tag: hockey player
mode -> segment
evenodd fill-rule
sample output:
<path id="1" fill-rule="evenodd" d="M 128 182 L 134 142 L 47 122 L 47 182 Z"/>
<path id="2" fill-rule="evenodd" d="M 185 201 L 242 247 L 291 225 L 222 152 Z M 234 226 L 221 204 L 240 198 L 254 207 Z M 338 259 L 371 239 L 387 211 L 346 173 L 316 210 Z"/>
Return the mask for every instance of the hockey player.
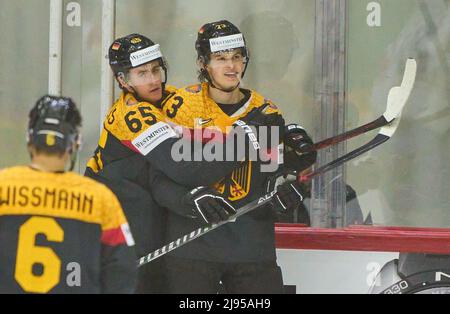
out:
<path id="1" fill-rule="evenodd" d="M 0 293 L 133 293 L 136 282 L 136 270 L 134 244 L 125 216 L 115 195 L 103 185 L 74 173 L 65 171 L 68 161 L 73 166 L 80 142 L 79 129 L 81 122 L 81 117 L 77 108 L 70 98 L 47 96 L 43 96 L 30 111 L 28 129 L 28 148 L 32 163 L 28 166 L 18 166 L 0 171 Z"/>
<path id="2" fill-rule="evenodd" d="M 184 246 L 169 253 L 167 258 L 170 293 L 217 293 L 221 281 L 228 293 L 283 293 L 283 284 L 281 272 L 276 262 L 274 238 L 274 212 L 267 206 L 238 218 L 236 222 L 227 224 Z M 226 20 L 205 24 L 199 31 L 195 46 L 198 55 L 199 77 L 201 83 L 177 91 L 176 96 L 165 102 L 163 109 L 177 123 L 190 127 L 217 127 L 224 130 L 256 108 L 262 108 L 267 115 L 279 121 L 281 116 L 276 106 L 255 91 L 240 88 L 240 83 L 249 62 L 249 54 L 244 37 L 236 26 Z M 275 189 L 274 182 L 279 181 L 279 175 L 261 170 L 260 163 L 256 161 L 246 161 L 243 165 L 215 183 L 216 191 L 238 208 L 267 193 L 267 188 Z M 312 143 L 304 130 L 295 124 L 285 128 L 284 141 L 292 148 L 287 159 L 296 170 L 302 170 L 315 161 L 315 155 L 297 156 L 295 149 Z M 294 180 L 278 187 L 274 207 L 286 210 L 298 205 L 303 199 L 301 188 Z M 169 211 L 168 233 L 171 241 L 199 227 L 201 222 L 192 220 Z M 151 183 L 158 202 L 164 202 L 161 197 L 164 188 L 159 177 L 153 177 Z M 177 198 L 173 198 L 171 208 L 179 208 L 184 205 L 177 202 Z M 285 123 L 272 123 L 283 128 Z M 278 138 L 275 147 L 279 145 Z"/>
<path id="3" fill-rule="evenodd" d="M 87 165 L 86 175 L 107 184 L 117 195 L 123 206 L 137 243 L 137 253 L 142 255 L 158 248 L 164 244 L 165 213 L 154 202 L 149 189 L 149 174 L 159 172 L 162 180 L 173 182 L 167 188 L 177 189 L 177 184 L 182 184 L 190 189 L 200 186 L 209 186 L 241 164 L 240 160 L 225 162 L 187 161 L 176 161 L 171 157 L 172 146 L 180 140 L 177 134 L 170 123 L 170 119 L 161 112 L 161 105 L 174 95 L 173 88 L 166 85 L 167 73 L 166 63 L 158 45 L 143 35 L 131 34 L 114 41 L 109 50 L 109 59 L 112 70 L 123 92 L 111 108 L 105 120 L 97 149 Z M 226 219 L 234 212 L 234 208 L 212 189 L 200 188 L 185 201 L 191 205 L 184 214 L 191 217 L 206 217 L 214 222 Z M 140 269 L 139 292 L 164 292 L 164 283 L 162 265 L 163 261 L 157 261 Z M 250 124 L 267 119 L 265 115 L 256 111 L 247 116 L 242 119 Z M 160 193 L 173 197 L 169 189 Z"/>

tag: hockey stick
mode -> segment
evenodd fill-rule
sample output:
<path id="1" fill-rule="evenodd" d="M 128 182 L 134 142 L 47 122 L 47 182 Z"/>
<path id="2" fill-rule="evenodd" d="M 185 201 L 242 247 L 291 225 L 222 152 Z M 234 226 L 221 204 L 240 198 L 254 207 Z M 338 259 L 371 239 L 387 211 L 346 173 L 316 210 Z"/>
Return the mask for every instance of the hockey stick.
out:
<path id="1" fill-rule="evenodd" d="M 396 129 L 398 125 L 400 120 L 400 116 L 395 119 L 395 120 L 391 125 L 383 127 L 375 137 L 369 142 L 346 154 L 317 169 L 314 171 L 304 175 L 301 175 L 299 179 L 300 182 L 306 182 L 310 180 L 314 177 L 320 175 L 341 165 L 348 161 L 353 159 L 368 151 L 373 149 L 378 146 L 390 139 Z"/>
<path id="2" fill-rule="evenodd" d="M 415 75 L 416 64 L 414 59 L 408 59 L 406 63 L 405 70 L 401 86 L 397 86 L 390 89 L 386 108 L 385 112 L 378 118 L 366 124 L 338 135 L 326 139 L 316 143 L 311 146 L 307 146 L 298 150 L 298 153 L 305 153 L 322 149 L 349 139 L 384 126 L 389 124 L 398 116 L 399 116 L 409 96 L 411 89 L 408 90 L 409 86 L 409 79 L 413 73 Z M 396 93 L 395 90 L 402 87 L 404 97 L 395 101 L 392 100 L 392 93 Z"/>
<path id="3" fill-rule="evenodd" d="M 271 192 L 257 199 L 238 209 L 237 212 L 226 220 L 216 224 L 210 224 L 205 227 L 201 227 L 167 244 L 153 252 L 152 252 L 147 255 L 140 258 L 138 262 L 138 267 L 150 262 L 155 259 L 197 238 L 229 222 L 233 221 L 240 216 L 245 214 L 270 202 L 272 198 L 276 191 Z"/>
<path id="4" fill-rule="evenodd" d="M 399 124 L 401 113 L 408 99 L 414 85 L 417 66 L 415 59 L 408 59 L 405 66 L 405 70 L 401 85 L 390 89 L 387 100 L 387 109 L 383 116 L 376 120 L 385 119 L 386 121 L 391 120 L 390 124 L 383 126 L 377 135 L 371 141 L 360 147 L 319 168 L 312 172 L 300 177 L 300 182 L 305 182 L 316 176 L 324 173 L 380 145 L 388 140 L 395 132 Z M 354 131 L 350 131 L 346 133 L 353 132 Z M 365 127 L 363 126 L 357 129 Z"/>
<path id="5" fill-rule="evenodd" d="M 215 224 L 211 224 L 205 227 L 202 227 L 173 241 L 159 249 L 139 259 L 139 266 L 141 266 L 195 239 L 229 222 L 233 221 L 240 216 L 258 208 L 266 204 L 271 201 L 277 190 L 275 190 L 251 202 L 237 210 L 236 214 L 230 216 L 228 220 Z M 308 174 L 300 176 L 299 181 L 304 182 L 308 181 L 314 177 L 335 168 L 356 157 L 372 149 L 388 140 L 398 126 L 399 118 L 397 118 L 392 124 L 391 126 L 383 128 L 372 141 L 333 161 Z M 391 130 L 389 135 L 382 134 L 388 129 Z"/>
<path id="6" fill-rule="evenodd" d="M 391 116 L 391 124 L 382 128 L 373 140 L 345 155 L 331 162 L 308 174 L 304 175 L 299 178 L 299 182 L 305 182 L 318 175 L 337 167 L 354 158 L 355 158 L 387 141 L 395 132 L 399 124 L 401 112 L 409 96 L 415 81 L 416 67 L 416 63 L 414 59 L 408 59 L 406 65 L 405 72 L 401 86 L 392 88 L 389 93 L 388 98 L 388 108 L 390 102 L 396 102 L 401 103 L 400 110 L 396 112 L 397 116 Z M 227 223 L 232 221 L 241 216 L 270 202 L 276 193 L 275 190 L 251 202 L 237 210 L 236 214 L 230 216 L 228 220 L 202 227 L 173 241 L 159 249 L 140 258 L 138 262 L 138 267 L 148 263 L 157 258 L 162 256 L 171 251 Z"/>

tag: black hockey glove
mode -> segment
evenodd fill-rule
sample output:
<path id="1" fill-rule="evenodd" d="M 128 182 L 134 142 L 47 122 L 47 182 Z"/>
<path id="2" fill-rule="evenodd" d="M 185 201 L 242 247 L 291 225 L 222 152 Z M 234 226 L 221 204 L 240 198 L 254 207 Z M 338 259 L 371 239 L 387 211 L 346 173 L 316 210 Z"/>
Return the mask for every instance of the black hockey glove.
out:
<path id="1" fill-rule="evenodd" d="M 306 194 L 305 187 L 297 181 L 297 173 L 293 171 L 287 171 L 287 172 L 271 177 L 268 181 L 267 188 L 268 192 L 272 191 L 276 191 L 276 193 L 273 197 L 272 204 L 274 209 L 283 213 L 289 212 L 295 210 L 300 204 L 304 199 Z"/>
<path id="2" fill-rule="evenodd" d="M 218 223 L 226 220 L 232 215 L 236 213 L 236 211 L 232 205 L 222 197 L 215 191 L 210 188 L 206 187 L 197 187 L 184 196 L 183 202 L 191 206 L 192 206 L 193 214 L 194 216 L 202 219 L 206 224 L 213 223 Z"/>
<path id="3" fill-rule="evenodd" d="M 284 133 L 284 142 L 286 150 L 285 157 L 285 163 L 287 167 L 301 171 L 308 168 L 316 162 L 317 155 L 317 151 L 314 151 L 303 153 L 299 151 L 312 147 L 313 143 L 312 139 L 308 135 L 304 128 L 299 125 L 295 124 L 291 124 L 286 126 Z"/>
<path id="4" fill-rule="evenodd" d="M 257 108 L 253 108 L 248 114 L 239 119 L 249 125 L 252 125 L 256 127 L 263 126 L 272 126 L 283 127 L 285 126 L 285 122 L 282 116 L 278 113 L 272 113 L 268 114 L 264 113 L 265 109 L 270 105 L 266 103 L 261 106 Z"/>
<path id="5" fill-rule="evenodd" d="M 294 181 L 288 181 L 284 183 L 277 187 L 277 192 L 274 197 L 275 208 L 281 210 L 282 212 L 286 212 L 291 211 L 296 209 L 304 199 L 304 195 L 305 193 L 301 184 L 296 180 Z"/>
<path id="6" fill-rule="evenodd" d="M 265 114 L 264 112 L 268 105 L 267 103 L 257 108 L 254 108 L 245 116 L 236 121 L 233 126 L 242 128 L 246 133 L 256 151 L 260 146 L 260 142 L 266 148 L 272 146 L 270 145 L 271 137 L 272 127 L 278 128 L 278 135 L 279 133 L 278 141 L 280 142 L 283 140 L 284 136 L 285 123 L 284 119 L 280 114 L 276 113 Z M 262 136 L 261 133 L 262 128 L 267 128 L 264 134 L 267 136 Z M 258 137 L 257 136 L 254 131 L 257 131 Z"/>

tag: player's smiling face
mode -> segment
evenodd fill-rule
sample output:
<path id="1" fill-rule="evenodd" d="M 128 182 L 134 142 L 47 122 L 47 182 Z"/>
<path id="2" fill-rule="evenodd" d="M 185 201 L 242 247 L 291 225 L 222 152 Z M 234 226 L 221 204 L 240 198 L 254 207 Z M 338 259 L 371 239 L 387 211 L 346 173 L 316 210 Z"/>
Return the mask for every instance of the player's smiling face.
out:
<path id="1" fill-rule="evenodd" d="M 245 59 L 242 54 L 240 49 L 236 49 L 226 52 L 220 52 L 211 54 L 210 58 L 210 62 L 206 68 L 214 84 L 224 89 L 235 87 L 239 83 L 241 79 L 245 64 Z"/>
<path id="2" fill-rule="evenodd" d="M 159 62 L 156 60 L 151 62 L 135 68 L 130 69 L 128 76 L 127 87 L 132 87 L 139 96 L 141 98 L 152 103 L 157 102 L 161 100 L 163 91 L 162 88 L 162 84 L 164 72 Z"/>

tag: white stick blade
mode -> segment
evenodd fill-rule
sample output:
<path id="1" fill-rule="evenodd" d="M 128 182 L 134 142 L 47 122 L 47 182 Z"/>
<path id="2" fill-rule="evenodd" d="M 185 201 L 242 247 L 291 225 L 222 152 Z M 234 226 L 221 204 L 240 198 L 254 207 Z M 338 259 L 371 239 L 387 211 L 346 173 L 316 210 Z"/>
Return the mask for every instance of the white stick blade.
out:
<path id="1" fill-rule="evenodd" d="M 388 95 L 387 102 L 387 107 L 386 111 L 383 115 L 388 122 L 390 122 L 400 115 L 409 97 L 415 82 L 416 72 L 417 68 L 417 64 L 415 59 L 408 59 L 406 62 L 404 74 L 401 85 L 391 88 Z"/>

